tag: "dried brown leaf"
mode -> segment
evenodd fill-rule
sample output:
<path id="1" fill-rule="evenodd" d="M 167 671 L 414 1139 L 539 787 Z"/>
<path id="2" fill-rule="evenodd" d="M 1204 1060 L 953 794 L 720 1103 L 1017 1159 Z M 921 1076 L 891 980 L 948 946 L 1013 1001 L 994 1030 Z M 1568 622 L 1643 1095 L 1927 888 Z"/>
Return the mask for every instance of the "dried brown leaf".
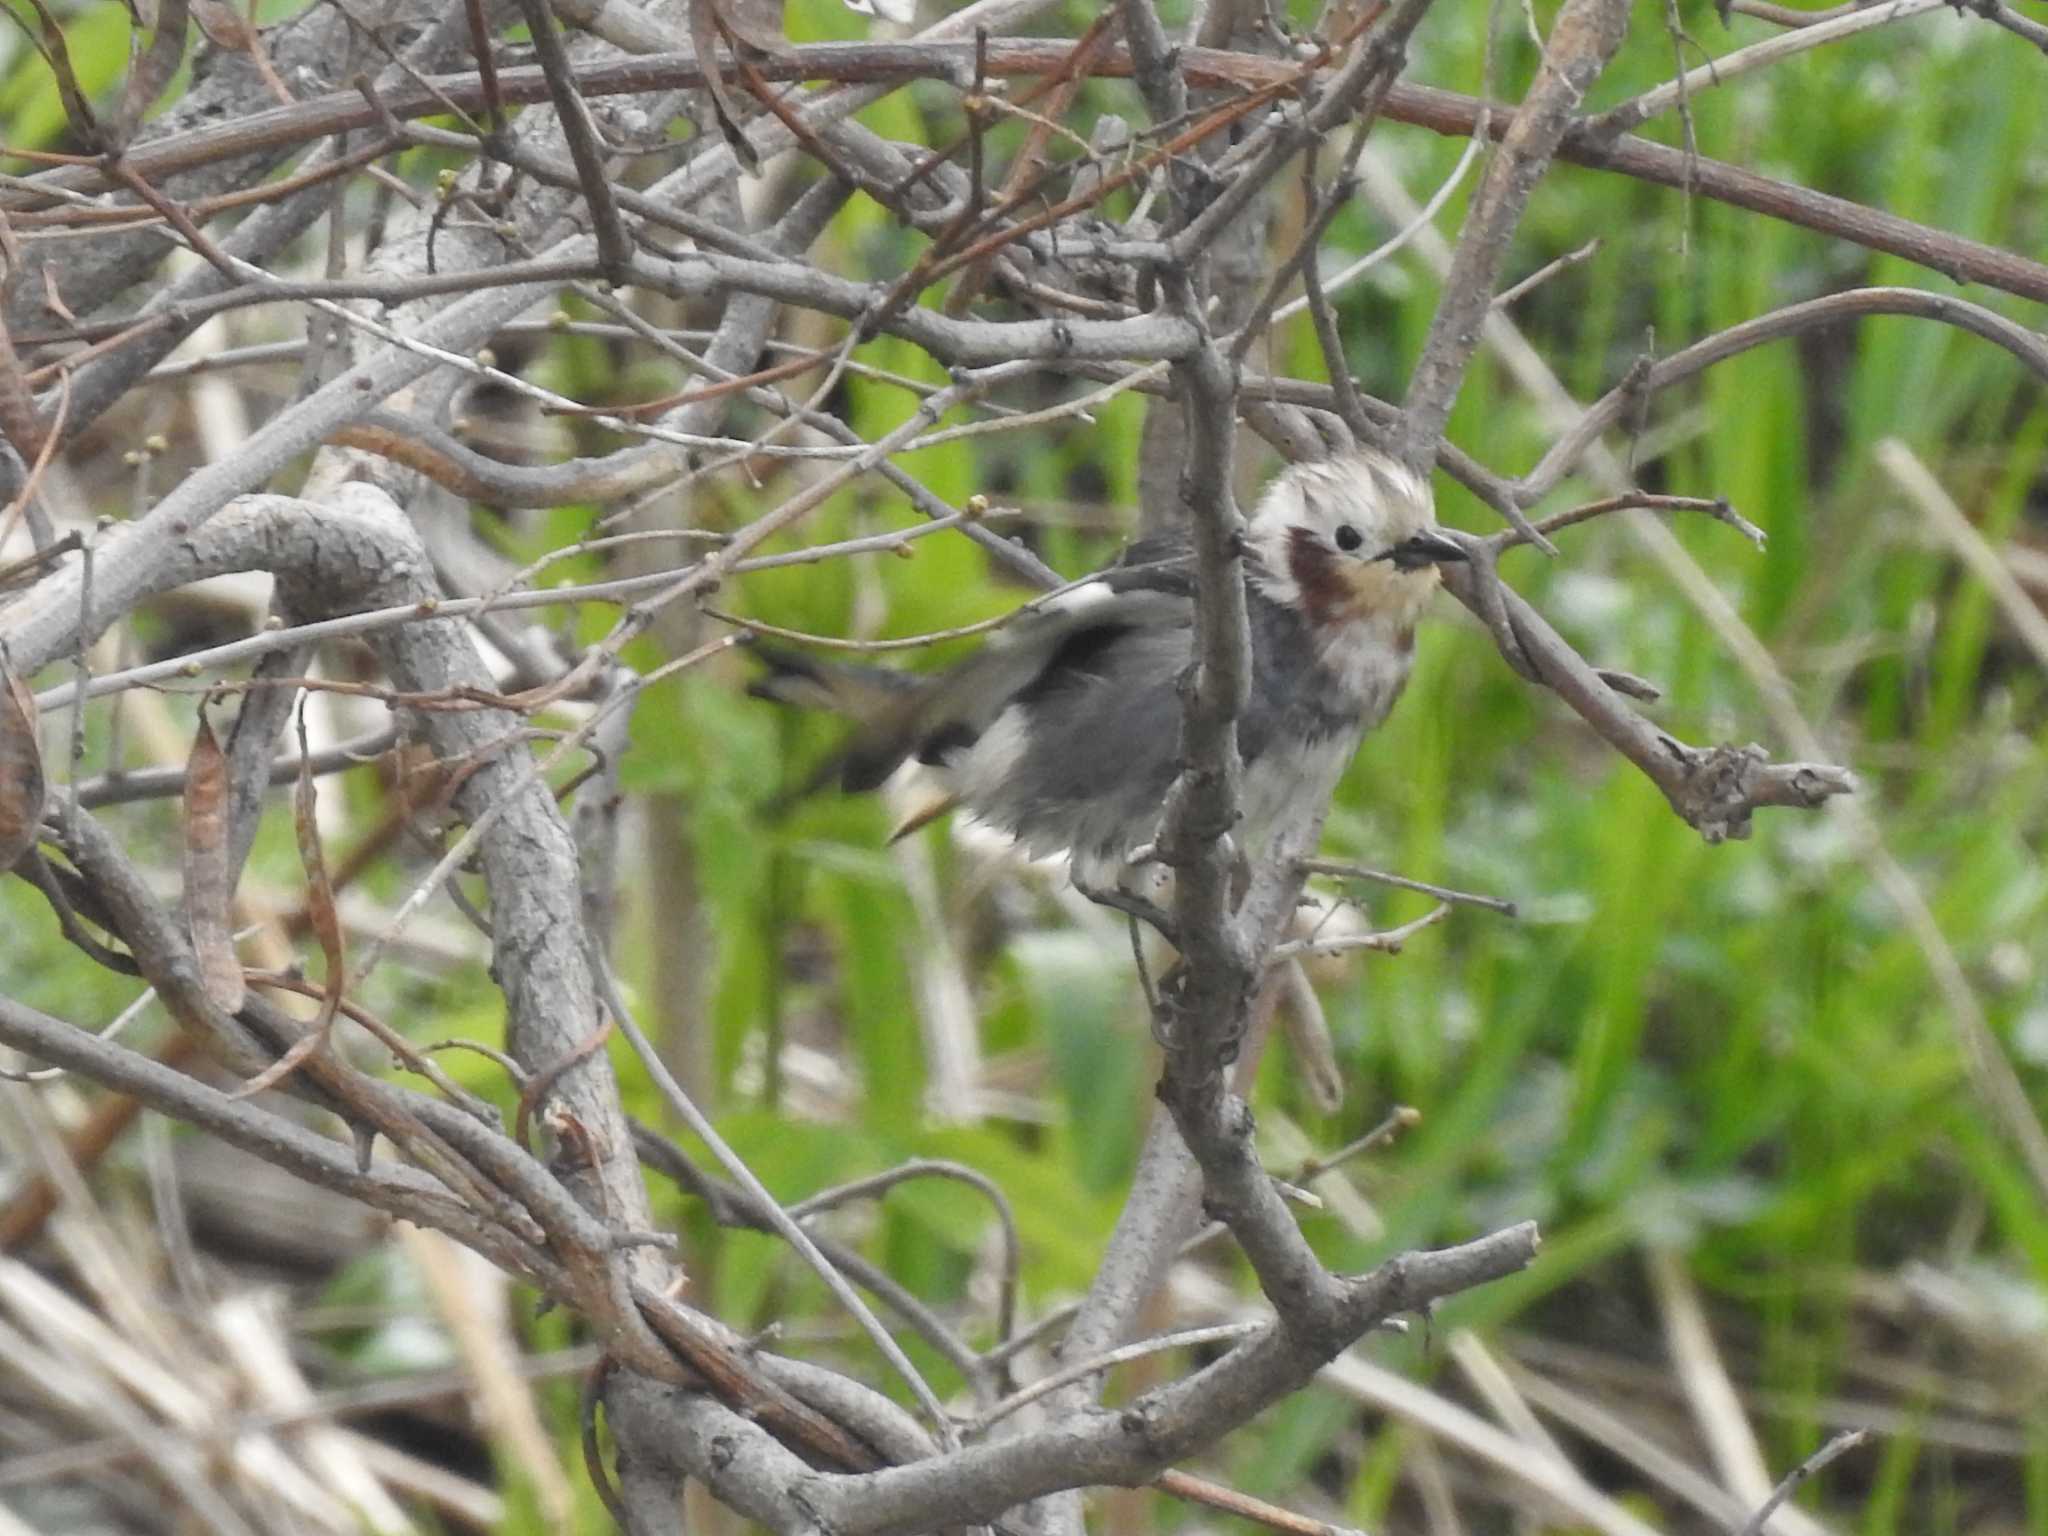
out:
<path id="1" fill-rule="evenodd" d="M 191 16 L 207 39 L 216 47 L 229 51 L 246 54 L 253 53 L 255 34 L 248 21 L 231 5 L 219 0 L 187 0 Z"/>
<path id="2" fill-rule="evenodd" d="M 68 325 L 77 325 L 77 317 L 63 299 L 54 268 L 46 265 L 43 272 L 45 295 L 44 299 L 45 307 Z"/>
<path id="3" fill-rule="evenodd" d="M 227 760 L 202 706 L 198 731 L 188 762 L 185 795 L 184 893 L 188 924 L 208 998 L 224 1011 L 232 1014 L 243 1005 L 244 983 L 231 928 L 228 819 L 229 792 Z"/>
<path id="4" fill-rule="evenodd" d="M 47 796 L 47 782 L 38 737 L 35 704 L 24 683 L 0 665 L 0 757 L 0 874 L 10 869 L 35 843 Z"/>
<path id="5" fill-rule="evenodd" d="M 783 0 L 719 0 L 720 9 L 732 34 L 742 41 L 765 52 L 772 52 L 786 41 Z"/>
<path id="6" fill-rule="evenodd" d="M 1277 980 L 1282 990 L 1279 1009 L 1282 1027 L 1293 1051 L 1296 1074 L 1317 1112 L 1328 1116 L 1339 1111 L 1344 1103 L 1345 1084 L 1329 1025 L 1311 981 L 1299 959 L 1289 959 Z"/>
<path id="7" fill-rule="evenodd" d="M 345 955 L 333 884 L 327 870 L 317 824 L 317 799 L 302 707 L 297 718 L 299 765 L 293 792 L 294 835 L 309 885 L 304 914 L 321 946 L 326 966 L 318 1013 L 307 1034 L 298 1040 L 275 1062 L 242 1085 L 232 1097 L 245 1098 L 274 1087 L 327 1042 L 341 1007 L 345 980 Z"/>
<path id="8" fill-rule="evenodd" d="M 294 825 L 298 849 L 309 884 L 305 909 L 309 924 L 321 946 L 325 964 L 325 984 L 316 1029 L 324 1033 L 330 1026 L 340 1004 L 345 978 L 345 959 L 342 934 L 333 885 L 326 867 L 318 830 L 316 793 L 302 707 L 298 720 L 299 766 L 293 794 Z"/>
<path id="9" fill-rule="evenodd" d="M 20 25 L 49 67 L 70 127 L 82 143 L 97 148 L 102 147 L 102 131 L 74 69 L 62 25 L 43 0 L 27 0 L 37 14 L 40 30 L 33 30 L 10 7 L 5 14 Z"/>

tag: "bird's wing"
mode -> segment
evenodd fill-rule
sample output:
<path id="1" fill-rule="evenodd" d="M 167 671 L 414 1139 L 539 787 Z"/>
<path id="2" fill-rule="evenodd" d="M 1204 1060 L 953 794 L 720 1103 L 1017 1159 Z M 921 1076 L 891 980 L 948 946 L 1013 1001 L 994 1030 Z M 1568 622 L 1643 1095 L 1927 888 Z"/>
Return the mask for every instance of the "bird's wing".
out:
<path id="1" fill-rule="evenodd" d="M 1114 563 L 1098 574 L 1098 579 L 1112 590 L 1122 592 L 1161 592 L 1193 600 L 1197 570 L 1191 538 L 1186 531 L 1176 529 L 1153 534 L 1130 543 Z"/>
<path id="2" fill-rule="evenodd" d="M 935 765 L 979 738 L 1012 703 L 1035 701 L 1085 678 L 1099 675 L 1112 654 L 1132 638 L 1192 627 L 1195 566 L 1187 536 L 1169 532 L 1134 541 L 1111 566 L 1037 601 L 971 658 L 936 676 L 925 677 L 797 657 L 776 647 L 762 653 L 772 673 L 753 691 L 790 702 L 832 708 L 860 720 L 861 729 L 823 773 L 855 791 L 876 788 L 909 756 Z"/>
<path id="3" fill-rule="evenodd" d="M 1164 534 L 1137 541 L 1112 565 L 1037 602 L 974 656 L 938 680 L 919 715 L 922 739 L 913 750 L 925 761 L 939 761 L 947 750 L 975 739 L 1012 703 L 1045 696 L 1085 673 L 1092 674 L 1110 647 L 1131 634 L 1189 627 L 1192 623 L 1193 570 L 1191 552 L 1184 535 Z"/>

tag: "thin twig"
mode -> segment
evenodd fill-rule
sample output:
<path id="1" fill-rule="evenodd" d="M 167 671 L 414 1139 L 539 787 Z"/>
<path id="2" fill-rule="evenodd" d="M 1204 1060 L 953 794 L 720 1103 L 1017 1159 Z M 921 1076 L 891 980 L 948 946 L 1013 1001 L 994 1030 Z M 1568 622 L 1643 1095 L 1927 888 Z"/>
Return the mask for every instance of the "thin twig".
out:
<path id="1" fill-rule="evenodd" d="M 1576 249 L 1566 253 L 1545 264 L 1530 275 L 1494 296 L 1490 307 L 1496 311 L 1505 310 L 1527 294 L 1563 272 L 1592 258 L 1601 249 L 1602 241 L 1598 236 Z"/>
<path id="2" fill-rule="evenodd" d="M 1319 284 L 1324 294 L 1336 294 L 1353 285 L 1358 279 L 1407 247 L 1433 220 L 1479 157 L 1484 145 L 1483 137 L 1475 136 L 1470 139 L 1453 168 L 1416 215 L 1400 229 L 1368 253 L 1353 261 Z M 1275 323 L 1291 319 L 1309 305 L 1305 295 L 1280 307 L 1272 314 Z"/>
<path id="3" fill-rule="evenodd" d="M 1764 531 L 1741 516 L 1725 498 L 1705 498 L 1630 491 L 1587 503 L 1538 521 L 1534 526 L 1537 531 L 1546 535 L 1614 512 L 1635 509 L 1669 512 L 1699 512 L 1730 526 L 1761 550 L 1767 541 Z M 1512 529 L 1495 536 L 1498 544 L 1503 548 L 1526 541 Z"/>
<path id="4" fill-rule="evenodd" d="M 636 1022 L 603 956 L 592 954 L 591 961 L 608 1011 L 670 1108 L 712 1152 L 726 1172 L 751 1197 L 778 1236 L 789 1243 L 857 1323 L 912 1392 L 943 1445 L 950 1450 L 959 1447 L 958 1432 L 933 1391 L 890 1334 L 803 1229 L 776 1200 L 691 1100 Z"/>
<path id="5" fill-rule="evenodd" d="M 1478 906 L 1512 918 L 1518 915 L 1516 903 L 1511 900 L 1462 891 L 1348 862 L 1315 858 L 1301 861 L 1301 867 L 1307 873 L 1351 880 L 1362 880 L 1414 891 L 1435 897 L 1439 902 Z"/>
<path id="6" fill-rule="evenodd" d="M 1168 1494 L 1289 1536 L 1364 1536 L 1354 1529 L 1306 1516 L 1228 1486 L 1173 1468 L 1157 1477 L 1151 1485 Z"/>
<path id="7" fill-rule="evenodd" d="M 989 1408 L 966 1427 L 969 1438 L 978 1437 L 999 1421 L 1064 1386 L 1108 1371 L 1119 1365 L 1167 1351 L 1220 1342 L 1235 1342 L 1264 1328 L 1263 1322 L 1243 1322 L 1180 1330 L 1133 1342 L 1091 1359 L 1066 1366 L 1034 1382 Z"/>
<path id="8" fill-rule="evenodd" d="M 1867 4 L 1718 57 L 1590 119 L 1584 131 L 1596 137 L 1616 137 L 1685 102 L 1692 93 L 1722 85 L 1804 51 L 1861 32 L 1908 19 L 1949 6 L 1952 0 L 1886 0 L 1880 4 Z"/>
<path id="9" fill-rule="evenodd" d="M 1422 916 L 1389 930 L 1362 934 L 1347 934 L 1325 939 L 1302 939 L 1280 944 L 1269 953 L 1268 964 L 1276 964 L 1299 955 L 1334 955 L 1362 950 L 1391 954 L 1400 954 L 1409 938 L 1445 920 L 1452 906 L 1445 901 Z"/>
<path id="10" fill-rule="evenodd" d="M 1021 1280 L 1022 1248 L 1014 1212 L 1000 1186 L 980 1171 L 951 1160 L 920 1158 L 811 1196 L 788 1207 L 788 1215 L 799 1223 L 850 1200 L 879 1197 L 898 1184 L 921 1178 L 940 1178 L 964 1184 L 986 1197 L 996 1215 L 1003 1241 L 1003 1255 L 997 1313 L 998 1341 L 1007 1340 L 1014 1331 L 1016 1306 Z"/>
<path id="11" fill-rule="evenodd" d="M 1871 1435 L 1868 1429 L 1854 1428 L 1840 1433 L 1824 1444 L 1786 1476 L 1744 1524 L 1736 1536 L 1762 1536 L 1771 1516 L 1808 1480 L 1845 1453 L 1861 1445 Z"/>

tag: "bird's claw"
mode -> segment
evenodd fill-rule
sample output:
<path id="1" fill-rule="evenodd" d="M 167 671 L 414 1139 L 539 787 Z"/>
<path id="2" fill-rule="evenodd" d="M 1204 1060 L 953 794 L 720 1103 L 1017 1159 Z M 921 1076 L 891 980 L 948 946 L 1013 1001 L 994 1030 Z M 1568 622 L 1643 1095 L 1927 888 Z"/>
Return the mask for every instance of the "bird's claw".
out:
<path id="1" fill-rule="evenodd" d="M 1088 884 L 1077 875 L 1073 879 L 1074 889 L 1091 901 L 1143 921 L 1155 929 L 1170 943 L 1178 947 L 1178 925 L 1172 914 L 1147 898 L 1117 886 L 1099 887 Z"/>

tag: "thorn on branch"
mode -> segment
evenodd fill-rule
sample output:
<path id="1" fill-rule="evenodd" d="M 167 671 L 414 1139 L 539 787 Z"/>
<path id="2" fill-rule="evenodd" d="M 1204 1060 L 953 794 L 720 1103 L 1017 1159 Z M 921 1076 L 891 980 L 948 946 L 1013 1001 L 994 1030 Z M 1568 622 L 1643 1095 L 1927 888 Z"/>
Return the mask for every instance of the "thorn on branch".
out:
<path id="1" fill-rule="evenodd" d="M 1598 677 L 1616 692 L 1644 703 L 1656 703 L 1663 697 L 1662 690 L 1655 684 L 1626 670 L 1603 668 L 1596 669 Z"/>

